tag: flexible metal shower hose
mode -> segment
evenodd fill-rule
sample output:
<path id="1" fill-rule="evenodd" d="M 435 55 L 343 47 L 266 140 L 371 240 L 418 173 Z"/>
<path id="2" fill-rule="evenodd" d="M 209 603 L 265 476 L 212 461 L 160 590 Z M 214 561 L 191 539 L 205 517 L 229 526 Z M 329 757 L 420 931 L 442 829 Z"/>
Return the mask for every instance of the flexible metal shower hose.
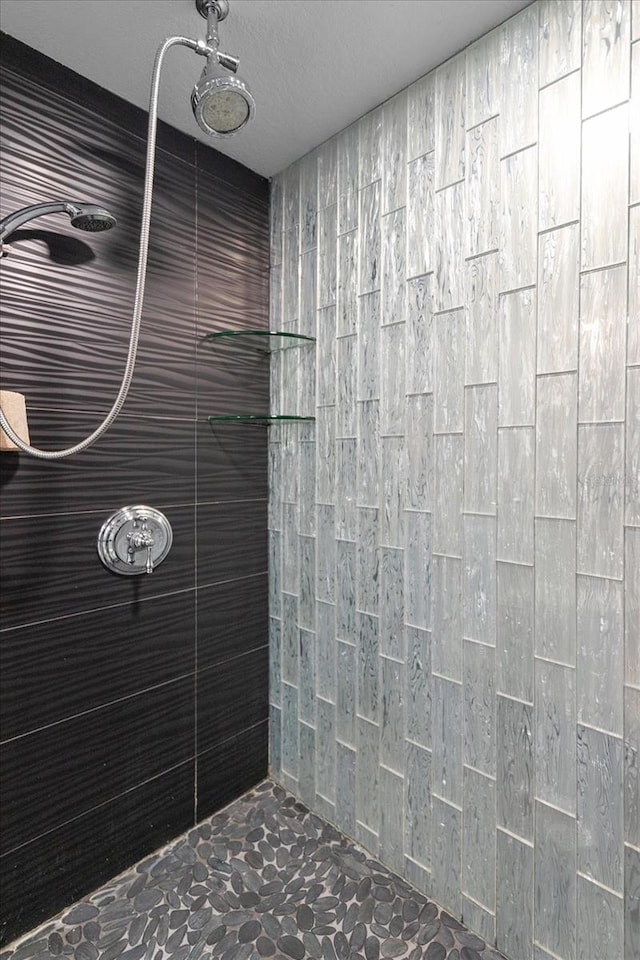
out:
<path id="1" fill-rule="evenodd" d="M 206 55 L 209 49 L 203 41 L 197 41 L 178 36 L 166 39 L 158 49 L 154 62 L 150 98 L 144 193 L 141 222 L 137 277 L 129 347 L 125 370 L 119 392 L 111 409 L 102 423 L 92 434 L 72 447 L 55 451 L 42 450 L 25 443 L 15 432 L 0 408 L 0 426 L 21 451 L 42 459 L 52 460 L 64 458 L 83 451 L 103 435 L 118 415 L 126 399 L 133 376 L 136 359 L 144 297 L 153 188 L 158 101 L 161 67 L 166 52 L 171 46 L 179 44 L 187 46 L 202 55 Z"/>

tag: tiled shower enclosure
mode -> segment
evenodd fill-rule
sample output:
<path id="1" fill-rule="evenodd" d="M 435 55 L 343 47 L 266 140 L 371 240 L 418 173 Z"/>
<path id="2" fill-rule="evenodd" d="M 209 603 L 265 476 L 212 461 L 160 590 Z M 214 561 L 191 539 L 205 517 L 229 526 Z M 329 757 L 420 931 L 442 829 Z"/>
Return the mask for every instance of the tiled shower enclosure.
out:
<path id="1" fill-rule="evenodd" d="M 272 768 L 288 788 L 515 960 L 618 960 L 640 956 L 640 823 L 638 797 L 638 743 L 640 732 L 640 151 L 640 3 L 554 1 L 536 3 L 282 173 L 272 184 L 272 326 L 317 336 L 317 344 L 280 350 L 272 362 L 273 412 L 316 416 L 316 423 L 282 425 L 270 431 L 270 467 Z"/>

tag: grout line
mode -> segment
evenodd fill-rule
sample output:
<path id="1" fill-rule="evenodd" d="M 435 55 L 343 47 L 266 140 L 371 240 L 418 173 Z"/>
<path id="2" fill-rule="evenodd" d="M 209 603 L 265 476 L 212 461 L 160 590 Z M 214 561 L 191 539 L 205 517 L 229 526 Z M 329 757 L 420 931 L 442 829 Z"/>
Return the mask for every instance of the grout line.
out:
<path id="1" fill-rule="evenodd" d="M 624 900 L 624 895 L 619 891 L 617 891 L 610 887 L 598 881 L 594 878 L 579 870 L 576 870 L 576 875 L 613 895 L 620 900 Z"/>
<path id="2" fill-rule="evenodd" d="M 523 837 L 513 832 L 507 828 L 501 825 L 496 825 L 496 830 L 514 839 L 532 849 L 534 849 L 534 845 L 532 841 L 530 841 Z"/>

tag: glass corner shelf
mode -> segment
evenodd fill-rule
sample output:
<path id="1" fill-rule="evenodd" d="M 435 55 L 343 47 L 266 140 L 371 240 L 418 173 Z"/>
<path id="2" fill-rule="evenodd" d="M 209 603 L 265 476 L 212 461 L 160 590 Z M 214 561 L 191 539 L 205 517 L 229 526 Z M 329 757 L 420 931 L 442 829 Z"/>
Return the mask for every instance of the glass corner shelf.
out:
<path id="1" fill-rule="evenodd" d="M 290 421 L 298 421 L 313 422 L 317 418 L 310 416 L 284 415 L 252 414 L 225 414 L 221 415 L 212 415 L 207 418 L 210 423 L 221 422 L 262 422 L 266 423 Z"/>
<path id="2" fill-rule="evenodd" d="M 316 338 L 310 336 L 292 332 L 284 331 L 254 329 L 240 330 L 235 329 L 233 330 L 226 330 L 209 333 L 205 335 L 204 339 L 209 341 L 226 338 L 247 338 L 251 337 L 264 338 L 277 338 L 307 342 L 316 342 Z"/>

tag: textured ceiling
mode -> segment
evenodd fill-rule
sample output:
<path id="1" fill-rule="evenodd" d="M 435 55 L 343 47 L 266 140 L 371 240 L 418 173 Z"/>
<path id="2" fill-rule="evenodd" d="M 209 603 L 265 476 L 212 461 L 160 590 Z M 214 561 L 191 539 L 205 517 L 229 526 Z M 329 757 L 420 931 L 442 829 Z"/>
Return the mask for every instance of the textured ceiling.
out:
<path id="1" fill-rule="evenodd" d="M 189 105 L 190 92 L 204 62 L 185 47 L 174 48 L 168 55 L 161 88 L 160 117 L 173 126 L 208 143 L 266 177 L 272 175 L 527 5 L 530 0 L 230 0 L 230 16 L 220 25 L 221 49 L 241 57 L 239 74 L 250 84 L 258 108 L 252 125 L 233 139 L 208 141 L 194 122 Z M 168 35 L 204 36 L 205 23 L 189 0 L 0 0 L 0 29 L 132 103 L 146 109 L 152 63 L 157 46 Z"/>

